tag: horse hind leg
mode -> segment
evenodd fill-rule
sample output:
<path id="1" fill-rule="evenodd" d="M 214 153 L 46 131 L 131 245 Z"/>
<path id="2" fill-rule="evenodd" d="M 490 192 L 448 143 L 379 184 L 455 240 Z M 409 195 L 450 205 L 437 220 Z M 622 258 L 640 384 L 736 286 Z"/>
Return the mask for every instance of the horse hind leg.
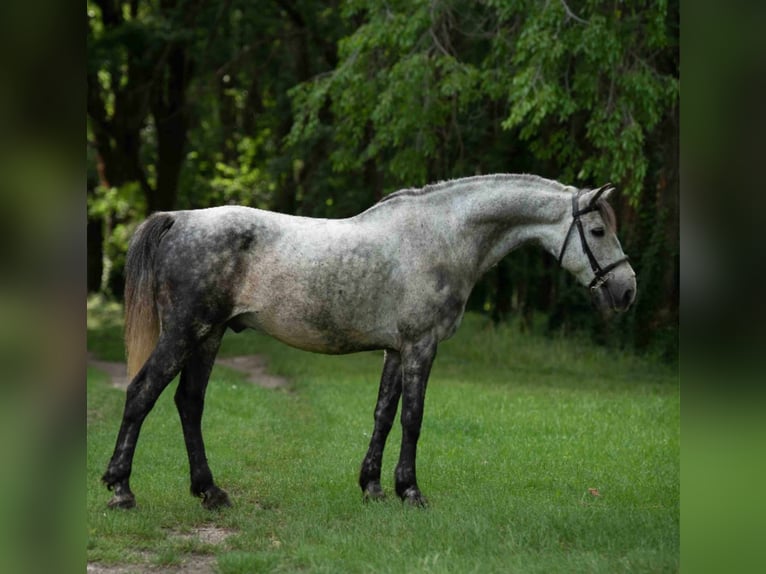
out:
<path id="1" fill-rule="evenodd" d="M 102 479 L 109 489 L 114 491 L 114 495 L 107 505 L 111 508 L 131 508 L 135 506 L 135 497 L 130 488 L 129 482 L 136 445 L 142 424 L 162 392 L 178 373 L 188 356 L 191 345 L 185 339 L 162 333 L 155 348 L 144 365 L 139 371 L 127 388 L 125 405 L 121 424 L 116 443 L 114 452 Z"/>
<path id="2" fill-rule="evenodd" d="M 402 376 L 400 354 L 396 351 L 389 351 L 385 353 L 384 365 L 380 383 L 378 398 L 374 417 L 375 421 L 374 428 L 369 447 L 361 466 L 359 482 L 365 500 L 384 499 L 385 495 L 380 482 L 383 451 L 396 414 L 402 388 Z"/>
<path id="3" fill-rule="evenodd" d="M 191 484 L 190 488 L 192 495 L 202 498 L 203 508 L 214 509 L 231 505 L 228 495 L 215 484 L 206 456 L 201 427 L 201 422 L 204 406 L 205 393 L 215 358 L 225 331 L 225 325 L 213 330 L 196 348 L 182 369 L 180 381 L 174 398 L 181 421 L 190 467 Z"/>

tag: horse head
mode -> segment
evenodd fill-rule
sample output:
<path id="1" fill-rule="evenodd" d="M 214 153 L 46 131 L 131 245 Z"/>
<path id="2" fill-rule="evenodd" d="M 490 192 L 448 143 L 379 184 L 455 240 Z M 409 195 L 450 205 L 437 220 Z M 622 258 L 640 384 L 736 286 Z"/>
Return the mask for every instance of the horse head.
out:
<path id="1" fill-rule="evenodd" d="M 566 220 L 568 228 L 562 242 L 559 258 L 559 263 L 572 273 L 580 283 L 589 287 L 594 304 L 605 314 L 626 311 L 634 302 L 637 290 L 636 275 L 621 247 L 616 231 L 616 219 L 613 211 L 607 200 L 615 188 L 610 183 L 597 189 L 576 191 L 572 196 L 571 214 Z"/>

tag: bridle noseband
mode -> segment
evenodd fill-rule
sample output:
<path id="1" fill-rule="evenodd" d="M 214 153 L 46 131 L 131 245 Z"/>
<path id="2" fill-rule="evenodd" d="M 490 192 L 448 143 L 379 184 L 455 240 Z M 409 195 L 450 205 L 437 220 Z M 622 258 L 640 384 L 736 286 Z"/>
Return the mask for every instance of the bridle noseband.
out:
<path id="1" fill-rule="evenodd" d="M 608 274 L 619 265 L 630 260 L 627 255 L 608 265 L 602 268 L 596 259 L 587 242 L 584 229 L 580 217 L 587 213 L 598 210 L 597 201 L 600 196 L 611 184 L 606 184 L 599 189 L 594 197 L 583 210 L 579 208 L 580 190 L 572 194 L 572 213 L 573 219 L 562 246 L 558 260 L 559 265 L 561 265 L 573 229 L 576 225 L 579 233 L 583 250 L 587 256 L 595 277 L 588 286 L 591 289 L 597 289 L 609 278 Z"/>

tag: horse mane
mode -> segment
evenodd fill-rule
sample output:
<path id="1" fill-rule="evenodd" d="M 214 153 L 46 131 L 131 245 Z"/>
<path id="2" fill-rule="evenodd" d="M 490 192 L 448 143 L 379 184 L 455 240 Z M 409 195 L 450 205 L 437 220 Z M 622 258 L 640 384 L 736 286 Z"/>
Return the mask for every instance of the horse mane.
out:
<path id="1" fill-rule="evenodd" d="M 407 188 L 396 191 L 384 197 L 376 203 L 379 204 L 393 199 L 405 197 L 418 197 L 426 195 L 446 189 L 457 183 L 470 183 L 481 180 L 484 181 L 490 180 L 494 182 L 512 179 L 522 181 L 532 181 L 536 182 L 543 181 L 551 182 L 560 185 L 563 190 L 564 185 L 552 180 L 547 180 L 538 175 L 530 174 L 494 174 L 490 175 L 479 175 L 443 181 L 427 185 L 421 188 Z"/>
<path id="2" fill-rule="evenodd" d="M 512 180 L 523 182 L 540 182 L 544 181 L 549 184 L 556 184 L 562 192 L 567 187 L 556 180 L 550 180 L 534 174 L 493 174 L 491 175 L 480 175 L 448 180 L 426 185 L 420 188 L 407 188 L 396 191 L 380 199 L 375 205 L 399 198 L 418 197 L 425 196 L 448 188 L 457 183 L 465 183 L 469 184 L 480 180 L 485 181 L 489 180 L 494 182 Z M 604 198 L 599 198 L 595 204 L 607 228 L 612 232 L 616 233 L 617 229 L 615 212 L 609 203 Z"/>

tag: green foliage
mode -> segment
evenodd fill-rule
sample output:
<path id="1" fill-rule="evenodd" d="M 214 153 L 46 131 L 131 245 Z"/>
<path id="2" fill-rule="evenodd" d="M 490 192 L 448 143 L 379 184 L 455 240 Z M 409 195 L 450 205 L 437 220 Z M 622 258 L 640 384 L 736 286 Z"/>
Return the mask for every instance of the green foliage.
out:
<path id="1" fill-rule="evenodd" d="M 193 190 L 181 200 L 179 207 L 190 208 L 226 204 L 268 208 L 271 204 L 271 196 L 275 190 L 275 185 L 270 175 L 259 160 L 259 141 L 249 137 L 242 137 L 236 144 L 236 161 L 232 163 L 225 162 L 219 153 L 207 158 L 195 150 L 188 154 L 187 163 L 190 168 L 185 176 L 191 180 L 187 185 Z"/>
<path id="2" fill-rule="evenodd" d="M 351 2 L 343 14 L 349 20 L 364 14 L 365 22 L 339 41 L 339 65 L 334 70 L 291 91 L 297 116 L 289 139 L 293 143 L 312 136 L 320 126 L 319 113 L 329 100 L 335 147 L 330 158 L 338 171 L 356 171 L 368 159 L 384 157 L 396 185 L 421 185 L 434 175 L 445 178 L 453 173 L 429 173 L 430 162 L 477 130 L 491 128 L 490 118 L 475 118 L 474 105 L 489 97 L 493 105 L 508 111 L 500 124 L 507 130 L 515 130 L 539 160 L 553 162 L 556 176 L 574 183 L 611 181 L 619 185 L 634 207 L 644 186 L 648 163 L 644 145 L 664 115 L 675 107 L 678 94 L 677 70 L 661 70 L 655 55 L 669 50 L 673 41 L 666 31 L 667 2 L 658 2 L 649 9 L 623 11 L 606 2 L 590 2 L 579 20 L 566 14 L 563 3 L 499 2 L 470 6 L 449 2 L 382 3 Z"/>
<path id="3" fill-rule="evenodd" d="M 444 151 L 445 140 L 458 114 L 480 98 L 478 70 L 469 63 L 461 62 L 442 45 L 435 28 L 447 14 L 431 3 L 421 2 L 387 5 L 374 2 L 350 3 L 343 15 L 348 19 L 356 18 L 363 10 L 368 21 L 338 43 L 340 62 L 336 69 L 306 84 L 298 86 L 291 91 L 296 118 L 288 140 L 292 144 L 312 137 L 320 127 L 319 113 L 329 100 L 332 113 L 332 135 L 335 145 L 330 158 L 335 169 L 342 172 L 360 170 L 366 161 L 384 159 L 392 187 L 423 185 L 434 175 L 428 165 Z"/>
<path id="4" fill-rule="evenodd" d="M 130 238 L 137 224 L 146 214 L 145 200 L 139 186 L 136 182 L 131 182 L 122 186 L 108 188 L 101 186 L 97 186 L 93 194 L 88 195 L 87 201 L 88 217 L 102 220 L 104 241 L 103 246 L 103 269 L 102 290 L 107 294 L 114 294 L 121 293 L 121 287 L 114 289 L 114 273 L 120 274 L 125 265 L 125 259 Z"/>
<path id="5" fill-rule="evenodd" d="M 94 194 L 87 198 L 88 216 L 102 219 L 113 217 L 119 219 L 137 219 L 145 215 L 145 204 L 138 183 L 132 182 L 119 187 L 106 188 L 102 186 L 96 187 Z"/>

